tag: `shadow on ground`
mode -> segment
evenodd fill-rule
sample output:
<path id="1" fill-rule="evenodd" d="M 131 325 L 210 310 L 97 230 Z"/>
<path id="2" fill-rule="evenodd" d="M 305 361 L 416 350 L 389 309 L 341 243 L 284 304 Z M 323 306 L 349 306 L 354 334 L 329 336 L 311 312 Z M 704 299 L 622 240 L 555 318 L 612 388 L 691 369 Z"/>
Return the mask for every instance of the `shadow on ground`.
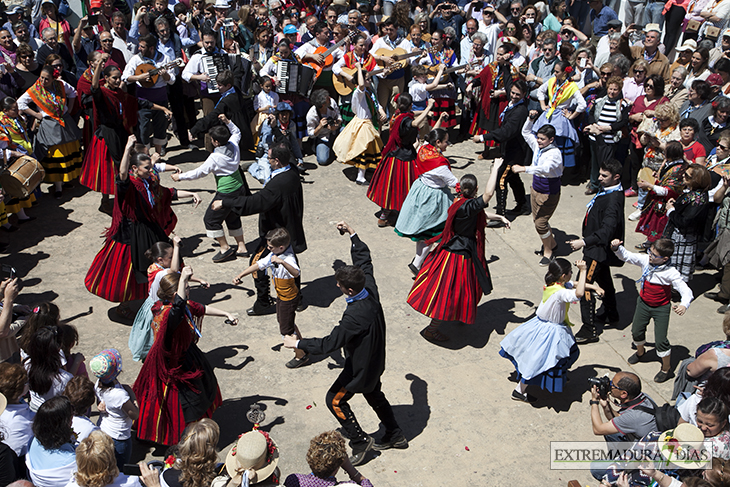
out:
<path id="1" fill-rule="evenodd" d="M 217 409 L 213 415 L 213 419 L 220 425 L 226 425 L 226 427 L 221 429 L 219 442 L 218 446 L 221 451 L 233 442 L 236 441 L 239 435 L 252 430 L 254 425 L 247 419 L 246 414 L 251 408 L 252 404 L 258 404 L 261 411 L 266 412 L 268 402 L 272 402 L 279 406 L 284 406 L 288 404 L 287 400 L 282 398 L 269 396 L 255 395 L 234 399 L 230 399 L 224 400 L 221 406 Z M 285 420 L 281 415 L 271 419 L 269 414 L 259 429 L 270 432 L 275 425 L 283 424 Z"/>

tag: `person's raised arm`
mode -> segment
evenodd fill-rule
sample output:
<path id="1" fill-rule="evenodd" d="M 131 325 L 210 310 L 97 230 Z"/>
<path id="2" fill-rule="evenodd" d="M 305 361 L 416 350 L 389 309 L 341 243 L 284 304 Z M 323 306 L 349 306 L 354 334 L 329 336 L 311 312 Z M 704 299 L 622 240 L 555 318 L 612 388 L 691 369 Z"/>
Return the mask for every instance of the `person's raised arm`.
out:
<path id="1" fill-rule="evenodd" d="M 362 72 L 362 67 L 359 61 L 356 65 L 356 66 L 358 73 L 358 88 L 359 90 L 364 92 L 365 90 L 365 79 Z"/>
<path id="2" fill-rule="evenodd" d="M 94 72 L 91 85 L 93 90 L 98 90 L 100 85 L 100 80 L 103 69 L 102 68 L 104 61 L 105 61 L 102 56 L 98 56 L 97 60 L 94 63 Z"/>
<path id="3" fill-rule="evenodd" d="M 88 16 L 85 16 L 80 19 L 79 25 L 76 30 L 73 37 L 72 42 L 73 54 L 77 53 L 81 48 L 81 34 L 88 24 Z"/>
<path id="4" fill-rule="evenodd" d="M 180 270 L 181 259 L 180 258 L 180 250 L 181 238 L 176 235 L 172 237 L 173 247 L 173 254 L 172 256 L 170 270 L 174 272 L 179 272 Z"/>
<path id="5" fill-rule="evenodd" d="M 435 103 L 435 99 L 429 98 L 427 104 L 427 108 L 423 111 L 413 120 L 412 124 L 420 129 L 426 123 L 430 111 L 433 107 Z"/>
<path id="6" fill-rule="evenodd" d="M 136 138 L 133 134 L 128 137 L 127 143 L 125 147 L 124 153 L 120 163 L 119 170 L 119 178 L 123 181 L 127 179 L 129 170 L 130 164 L 131 153 L 136 142 Z"/>
<path id="7" fill-rule="evenodd" d="M 446 67 L 445 64 L 439 64 L 438 71 L 432 82 L 426 85 L 425 88 L 426 91 L 432 91 L 437 89 L 439 85 L 444 71 Z"/>
<path id="8" fill-rule="evenodd" d="M 0 313 L 0 338 L 7 338 L 10 334 L 10 325 L 12 324 L 13 304 L 19 293 L 18 278 L 15 278 L 11 280 L 7 280 L 3 282 L 3 294 L 4 298 L 3 302 L 2 313 Z"/>
<path id="9" fill-rule="evenodd" d="M 496 186 L 500 167 L 504 164 L 504 160 L 501 158 L 495 160 L 488 181 L 486 185 L 485 191 L 482 197 L 485 204 L 490 200 L 496 190 Z"/>
<path id="10" fill-rule="evenodd" d="M 585 292 L 586 281 L 587 275 L 587 263 L 583 260 L 578 260 L 575 264 L 579 271 L 579 279 L 575 288 L 576 299 L 580 299 L 584 296 Z"/>

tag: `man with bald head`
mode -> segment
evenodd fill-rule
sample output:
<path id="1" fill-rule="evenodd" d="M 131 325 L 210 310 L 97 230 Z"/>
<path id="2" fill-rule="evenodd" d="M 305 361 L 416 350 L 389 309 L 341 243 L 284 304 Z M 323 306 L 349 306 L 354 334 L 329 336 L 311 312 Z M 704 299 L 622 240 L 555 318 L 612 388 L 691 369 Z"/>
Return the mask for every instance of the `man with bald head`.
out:
<path id="1" fill-rule="evenodd" d="M 126 66 L 126 60 L 123 52 L 114 47 L 114 39 L 110 31 L 102 31 L 99 35 L 100 48 L 99 52 L 105 53 L 109 54 L 109 58 L 106 62 L 106 66 L 115 66 L 122 72 Z"/>
<path id="2" fill-rule="evenodd" d="M 604 436 L 608 442 L 619 441 L 634 441 L 657 429 L 654 413 L 655 402 L 647 395 L 641 391 L 641 379 L 634 373 L 620 371 L 610 381 L 609 394 L 605 397 L 600 397 L 597 386 L 593 385 L 591 389 L 591 421 L 594 434 Z M 604 423 L 601 417 L 601 409 L 607 419 Z M 619 408 L 616 412 L 612 406 L 611 402 Z"/>

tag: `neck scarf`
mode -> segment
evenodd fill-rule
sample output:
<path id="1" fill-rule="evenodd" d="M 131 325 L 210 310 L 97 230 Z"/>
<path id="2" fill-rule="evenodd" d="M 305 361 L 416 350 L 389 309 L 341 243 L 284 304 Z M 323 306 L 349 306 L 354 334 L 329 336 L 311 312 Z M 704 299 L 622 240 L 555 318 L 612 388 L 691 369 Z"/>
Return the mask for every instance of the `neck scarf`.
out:
<path id="1" fill-rule="evenodd" d="M 382 156 L 381 161 L 387 157 L 389 153 L 398 148 L 402 147 L 402 143 L 400 135 L 400 127 L 402 122 L 406 119 L 413 119 L 414 115 L 411 111 L 397 115 L 391 124 L 390 135 L 387 143 L 382 152 Z"/>
<path id="2" fill-rule="evenodd" d="M 500 122 L 500 126 L 503 123 L 506 113 L 511 110 L 520 105 L 524 102 L 524 98 L 518 102 L 514 104 L 508 104 L 508 105 L 502 112 L 499 117 Z"/>
<path id="3" fill-rule="evenodd" d="M 52 80 L 50 90 L 44 88 L 40 77 L 27 92 L 37 107 L 50 117 L 58 122 L 63 127 L 65 127 L 63 116 L 66 105 L 66 97 L 65 88 L 62 82 L 58 80 Z"/>
<path id="4" fill-rule="evenodd" d="M 425 144 L 418 151 L 416 162 L 416 171 L 418 176 L 436 168 L 442 166 L 446 166 L 450 168 L 449 160 L 445 158 L 437 148 L 429 144 Z"/>
<path id="5" fill-rule="evenodd" d="M 543 290 L 542 303 L 544 303 L 556 292 L 565 289 L 564 284 L 556 283 L 550 286 L 544 286 Z M 563 323 L 571 327 L 575 326 L 569 320 L 568 314 L 570 303 L 566 303 L 565 318 Z"/>
<path id="6" fill-rule="evenodd" d="M 605 188 L 602 188 L 591 200 L 587 205 L 587 210 L 586 215 L 590 212 L 595 202 L 598 197 L 612 193 L 618 191 L 623 191 L 622 185 L 620 183 L 610 190 L 607 191 Z"/>
<path id="7" fill-rule="evenodd" d="M 218 106 L 225 97 L 234 93 L 235 93 L 235 87 L 231 87 L 231 88 L 221 95 L 220 99 L 216 102 L 215 108 L 219 107 Z"/>
<path id="8" fill-rule="evenodd" d="M 576 83 L 571 81 L 570 78 L 566 78 L 560 85 L 556 87 L 557 81 L 557 77 L 553 77 L 548 80 L 548 95 L 550 99 L 548 110 L 546 115 L 549 121 L 555 110 L 559 105 L 568 101 L 579 89 Z"/>
<path id="9" fill-rule="evenodd" d="M 353 302 L 361 300 L 367 298 L 369 295 L 368 291 L 364 288 L 359 292 L 359 293 L 354 296 L 346 296 L 345 298 L 347 303 L 349 304 Z"/>
<path id="10" fill-rule="evenodd" d="M 655 273 L 660 272 L 670 267 L 671 266 L 667 263 L 659 265 L 654 265 L 650 264 L 644 269 L 640 278 L 636 282 L 642 289 L 645 282 Z"/>
<path id="11" fill-rule="evenodd" d="M 361 60 L 355 54 L 353 50 L 344 54 L 344 58 L 346 67 L 352 69 L 356 68 L 356 62 L 359 60 L 361 64 L 363 71 L 372 71 L 377 67 L 377 63 L 375 59 L 371 54 L 367 53 Z"/>

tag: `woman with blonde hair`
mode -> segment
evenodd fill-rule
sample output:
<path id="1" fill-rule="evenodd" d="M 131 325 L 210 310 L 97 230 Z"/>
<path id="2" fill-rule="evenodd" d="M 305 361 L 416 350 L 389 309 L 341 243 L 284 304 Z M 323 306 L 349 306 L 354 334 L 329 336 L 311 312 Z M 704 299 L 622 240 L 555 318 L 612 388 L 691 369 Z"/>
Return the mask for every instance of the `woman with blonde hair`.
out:
<path id="1" fill-rule="evenodd" d="M 171 468 L 165 470 L 162 475 L 162 480 L 166 487 L 208 487 L 216 476 L 217 470 L 218 455 L 216 449 L 219 440 L 220 430 L 216 422 L 208 418 L 204 418 L 199 421 L 189 424 L 183 433 L 182 438 L 178 444 L 175 462 Z"/>
<path id="2" fill-rule="evenodd" d="M 140 462 L 141 477 L 133 476 L 128 476 L 120 472 L 116 464 L 113 440 L 104 432 L 96 429 L 76 447 L 76 463 L 77 469 L 72 479 L 65 487 L 141 487 L 160 487 L 159 477 L 156 471 L 148 466 L 145 462 Z"/>

